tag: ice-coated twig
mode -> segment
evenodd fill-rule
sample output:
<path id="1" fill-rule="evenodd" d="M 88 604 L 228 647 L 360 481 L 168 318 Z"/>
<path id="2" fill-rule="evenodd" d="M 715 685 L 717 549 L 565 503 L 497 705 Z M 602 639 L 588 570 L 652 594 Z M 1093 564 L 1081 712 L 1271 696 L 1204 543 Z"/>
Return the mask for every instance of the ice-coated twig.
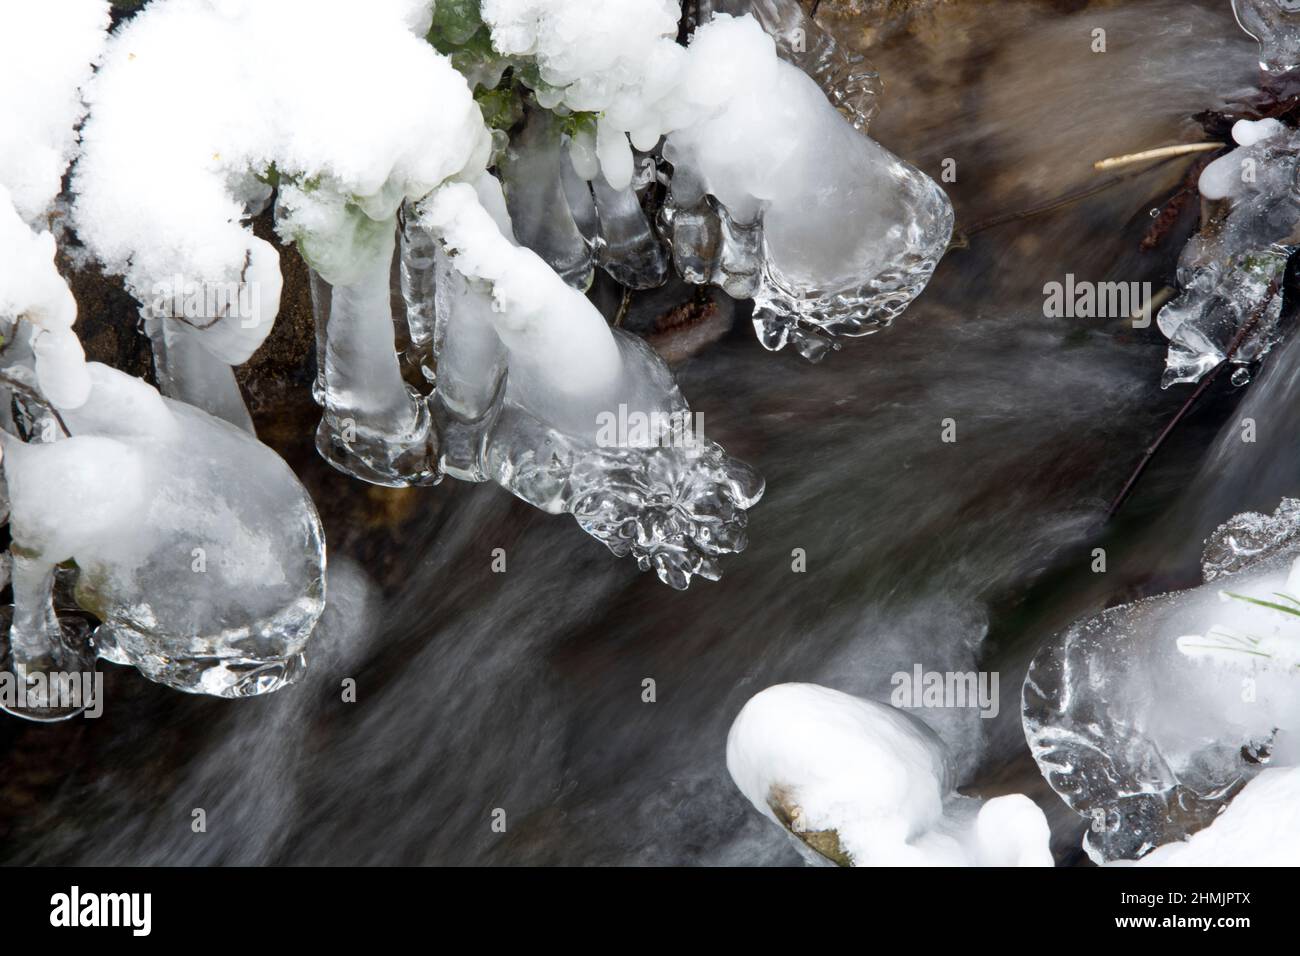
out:
<path id="1" fill-rule="evenodd" d="M 550 513 L 572 513 L 582 527 L 618 555 L 632 555 L 643 570 L 654 569 L 663 582 L 684 589 L 694 576 L 719 577 L 718 557 L 744 549 L 745 511 L 761 497 L 763 483 L 754 472 L 700 434 L 665 364 L 641 341 L 612 331 L 587 299 L 562 281 L 535 253 L 512 244 L 499 223 L 470 185 L 444 186 L 424 202 L 424 221 L 446 246 L 450 263 L 472 286 L 461 308 L 474 307 L 473 321 L 490 323 L 505 351 L 508 370 L 499 408 L 483 441 L 481 471 L 523 499 Z M 498 360 L 490 347 L 473 350 L 470 365 L 493 367 Z M 491 292 L 491 309 L 473 305 L 475 285 Z M 457 379 L 472 377 L 448 368 Z"/>
<path id="2" fill-rule="evenodd" d="M 361 17 L 350 0 L 282 0 L 272 3 L 177 0 L 147 7 L 115 33 L 100 71 L 87 90 L 93 108 L 74 181 L 76 227 L 90 250 L 145 304 L 191 298 L 176 291 L 230 288 L 259 307 L 256 317 L 190 308 L 177 335 L 165 326 L 179 319 L 152 306 L 148 317 L 165 323 L 158 335 L 160 380 L 167 389 L 234 420 L 238 396 L 226 371 L 203 362 L 245 362 L 269 332 L 279 297 L 278 257 L 245 223 L 276 190 L 276 229 L 283 241 L 294 242 L 315 274 L 320 376 L 314 393 L 325 405 L 319 445 L 333 465 L 382 485 L 431 481 L 433 444 L 423 401 L 407 392 L 389 359 L 395 348 L 392 308 L 380 291 L 379 272 L 391 265 L 397 209 L 451 177 L 483 168 L 492 141 L 465 79 L 426 40 L 433 6 L 414 0 L 375 0 Z M 218 45 L 235 59 L 222 70 L 193 70 L 191 51 Z M 192 117 L 162 151 L 155 146 L 157 116 Z"/>
<path id="3" fill-rule="evenodd" d="M 533 70 L 525 76 L 543 105 L 599 114 L 594 151 L 609 186 L 622 190 L 633 171 L 633 148 L 651 151 L 660 141 L 676 182 L 689 177 L 690 185 L 674 189 L 664 220 L 676 264 L 689 281 L 711 282 L 728 273 L 743 277 L 733 287 L 755 297 L 755 325 L 763 345 L 775 349 L 792 342 L 810 359 L 822 356 L 836 338 L 866 335 L 888 325 L 921 291 L 947 247 L 952 227 L 952 206 L 936 183 L 868 138 L 843 117 L 814 80 L 778 56 L 777 45 L 753 16 L 733 17 L 719 13 L 696 30 L 686 49 L 676 44 L 677 7 L 667 0 L 619 0 L 592 7 L 577 0 L 484 0 L 481 11 L 496 50 L 527 61 Z M 725 209 L 735 241 L 724 248 L 718 210 Z M 782 23 L 789 7 L 764 3 L 761 7 Z M 736 269 L 718 263 L 723 250 L 738 260 Z M 865 125 L 870 95 L 853 115 Z"/>
<path id="4" fill-rule="evenodd" d="M 1300 244 L 1300 203 L 1295 196 L 1294 179 L 1300 140 L 1277 120 L 1237 121 L 1232 132 L 1238 148 L 1210 163 L 1199 175 L 1199 191 L 1204 199 L 1214 204 L 1211 215 L 1185 247 L 1178 264 L 1179 295 L 1157 312 L 1157 325 L 1170 342 L 1161 387 L 1196 382 L 1226 360 L 1243 367 L 1262 358 L 1274 345 L 1282 303 L 1276 293 L 1291 255 Z M 1249 326 L 1249 335 L 1239 334 Z"/>

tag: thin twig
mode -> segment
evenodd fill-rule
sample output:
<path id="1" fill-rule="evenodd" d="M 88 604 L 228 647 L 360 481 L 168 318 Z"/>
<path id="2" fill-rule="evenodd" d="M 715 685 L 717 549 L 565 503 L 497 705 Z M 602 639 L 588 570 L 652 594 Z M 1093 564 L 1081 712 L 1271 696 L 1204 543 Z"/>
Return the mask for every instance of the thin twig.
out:
<path id="1" fill-rule="evenodd" d="M 1182 144 L 1151 149 L 1101 160 L 1094 163 L 1093 168 L 1098 171 L 1103 171 L 1122 167 L 1150 160 L 1168 158 L 1195 153 L 1213 151 L 1221 148 L 1226 144 L 1219 142 L 1208 142 L 1204 143 Z"/>
<path id="2" fill-rule="evenodd" d="M 51 415 L 63 431 L 66 436 L 70 436 L 71 432 L 58 410 L 39 391 L 28 384 L 14 377 L 6 370 L 0 370 L 0 385 L 20 394 L 39 405 L 43 406 Z"/>
<path id="3" fill-rule="evenodd" d="M 1151 460 L 1174 429 L 1188 413 L 1199 398 L 1218 377 L 1224 368 L 1228 366 L 1241 345 L 1258 324 L 1268 306 L 1276 296 L 1280 287 L 1280 279 L 1274 279 L 1269 285 L 1265 299 L 1234 337 L 1225 353 L 1224 358 L 1207 374 L 1150 446 L 1125 484 L 1110 506 L 1107 515 L 1108 519 L 1114 516 L 1129 495 Z"/>

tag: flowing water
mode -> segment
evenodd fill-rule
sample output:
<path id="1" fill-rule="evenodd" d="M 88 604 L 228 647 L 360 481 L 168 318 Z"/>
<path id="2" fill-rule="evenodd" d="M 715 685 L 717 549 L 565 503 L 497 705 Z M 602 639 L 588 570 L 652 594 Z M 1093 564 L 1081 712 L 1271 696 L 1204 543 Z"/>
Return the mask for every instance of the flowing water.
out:
<path id="1" fill-rule="evenodd" d="M 1193 158 L 1149 168 L 1058 209 L 987 226 L 990 220 L 1104 183 L 1092 160 L 1176 141 L 1196 112 L 1220 106 L 1255 83 L 1255 53 L 1223 2 L 1026 3 L 919 5 L 884 28 L 830 6 L 819 16 L 847 40 L 867 42 L 887 85 L 874 136 L 938 180 L 947 157 L 956 160 L 956 183 L 946 183 L 970 247 L 949 252 L 924 295 L 891 328 L 810 366 L 793 354 L 765 354 L 742 319 L 731 335 L 676 370 L 710 437 L 766 475 L 768 494 L 751 513 L 749 550 L 725 562 L 723 581 L 676 593 L 610 555 L 566 518 L 541 515 L 496 487 L 452 483 L 400 493 L 374 491 L 335 475 L 312 457 L 287 452 L 316 497 L 330 539 L 330 604 L 302 684 L 266 698 L 232 702 L 182 696 L 109 666 L 105 716 L 51 727 L 0 721 L 0 854 L 6 862 L 95 863 L 798 864 L 787 837 L 752 810 L 727 777 L 723 749 L 729 724 L 748 696 L 777 681 L 809 681 L 885 698 L 895 671 L 996 670 L 1001 712 L 987 720 L 971 709 L 922 711 L 956 753 L 964 793 L 1028 792 L 1048 813 L 1060 862 L 1078 862 L 1082 824 L 1047 788 L 1029 756 L 1020 726 L 1019 687 L 1032 651 L 1076 617 L 1139 595 L 1194 583 L 1201 539 L 1228 515 L 1300 491 L 1279 415 L 1300 399 L 1295 343 L 1278 350 L 1246 392 L 1218 383 L 1163 448 L 1118 516 L 1107 522 L 1106 506 L 1188 392 L 1158 389 L 1165 341 L 1122 320 L 1044 318 L 1043 283 L 1077 279 L 1167 282 L 1193 218 L 1184 213 L 1165 242 L 1143 251 L 1152 211 L 1177 187 Z M 1257 443 L 1236 439 L 1240 415 L 1259 419 Z M 1091 52 L 1094 28 L 1106 29 L 1107 52 Z M 1107 572 L 1092 572 L 1096 547 L 1107 549 Z M 344 679 L 356 680 L 356 703 L 342 701 Z M 506 833 L 492 830 L 495 809 L 505 810 Z M 505 550 L 506 572 L 492 571 L 496 548 Z M 192 828 L 196 808 L 206 811 L 206 833 Z M 654 680 L 655 702 L 642 701 L 645 679 Z M 273 445 L 281 433 L 258 422 Z M 801 548 L 807 571 L 791 570 Z"/>

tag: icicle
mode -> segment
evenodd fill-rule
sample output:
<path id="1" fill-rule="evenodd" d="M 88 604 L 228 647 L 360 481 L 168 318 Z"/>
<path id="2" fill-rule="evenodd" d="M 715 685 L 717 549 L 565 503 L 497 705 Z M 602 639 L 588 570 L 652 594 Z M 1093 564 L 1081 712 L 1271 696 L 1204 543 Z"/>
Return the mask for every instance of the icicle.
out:
<path id="1" fill-rule="evenodd" d="M 636 192 L 631 184 L 616 190 L 601 172 L 590 182 L 598 220 L 601 243 L 599 258 L 600 265 L 617 281 L 628 288 L 639 289 L 657 288 L 666 281 L 668 265 L 665 250 L 646 217 Z"/>
<path id="2" fill-rule="evenodd" d="M 580 290 L 588 288 L 592 280 L 594 257 L 592 246 L 575 222 L 564 187 L 562 166 L 570 165 L 561 148 L 561 129 L 552 114 L 544 110 L 533 109 L 529 112 L 524 128 L 512 142 L 501 165 L 506 199 L 516 235 L 521 243 L 541 256 L 567 283 Z"/>
<path id="3" fill-rule="evenodd" d="M 419 369 L 427 381 L 434 382 L 435 372 L 433 353 L 434 346 L 436 283 L 436 241 L 420 224 L 409 201 L 403 207 L 400 218 L 400 288 L 405 307 L 405 318 L 409 344 L 406 356 L 407 362 Z"/>
<path id="4" fill-rule="evenodd" d="M 346 283 L 319 289 L 315 301 L 318 342 L 324 341 L 324 353 L 318 355 L 324 412 L 317 434 L 317 447 L 322 456 L 339 470 L 374 484 L 396 487 L 436 483 L 436 436 L 426 402 L 403 381 L 395 347 L 390 275 L 395 247 L 396 221 L 374 224 L 373 244 L 364 250 L 365 259 L 350 266 L 355 273 Z"/>
<path id="5" fill-rule="evenodd" d="M 214 357 L 199 340 L 200 333 L 175 320 L 144 317 L 144 328 L 151 342 L 155 376 L 161 392 L 168 397 L 190 404 L 253 434 L 255 430 L 231 366 Z"/>

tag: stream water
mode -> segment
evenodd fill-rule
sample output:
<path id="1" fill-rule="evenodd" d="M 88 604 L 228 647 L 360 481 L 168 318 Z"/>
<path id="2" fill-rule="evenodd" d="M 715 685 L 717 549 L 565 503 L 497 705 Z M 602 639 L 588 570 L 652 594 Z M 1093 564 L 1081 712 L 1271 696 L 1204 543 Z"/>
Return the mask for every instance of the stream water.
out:
<path id="1" fill-rule="evenodd" d="M 746 698 L 772 683 L 804 680 L 887 699 L 895 671 L 980 669 L 999 672 L 1000 713 L 985 720 L 974 709 L 922 711 L 956 753 L 964 793 L 1028 792 L 1048 812 L 1059 862 L 1079 863 L 1082 824 L 1045 785 L 1023 743 L 1019 690 L 1032 651 L 1076 617 L 1139 595 L 1195 583 L 1201 539 L 1224 518 L 1300 491 L 1282 418 L 1300 399 L 1300 345 L 1280 347 L 1248 389 L 1218 383 L 1164 447 L 1116 518 L 1106 521 L 1107 505 L 1188 392 L 1158 389 L 1165 340 L 1124 320 L 1044 318 L 1043 283 L 1076 279 L 1167 282 L 1192 219 L 1185 214 L 1164 243 L 1144 252 L 1140 241 L 1193 159 L 1153 167 L 1053 211 L 982 228 L 944 259 L 928 289 L 893 327 L 810 366 L 792 353 L 765 354 L 746 326 L 677 368 L 681 384 L 712 438 L 765 474 L 768 492 L 751 514 L 749 550 L 725 563 L 723 581 L 676 594 L 580 533 L 569 518 L 543 516 L 494 486 L 442 485 L 410 492 L 396 542 L 382 549 L 353 546 L 343 524 L 387 499 L 301 460 L 330 536 L 330 605 L 302 684 L 263 699 L 233 702 L 186 697 L 109 666 L 105 716 L 51 727 L 0 721 L 0 858 L 9 863 L 798 864 L 788 837 L 756 814 L 731 783 L 723 761 L 726 730 Z M 887 86 L 873 135 L 937 179 L 951 157 L 958 232 L 1105 182 L 1092 161 L 1177 140 L 1191 117 L 1254 85 L 1256 55 L 1225 2 L 1025 3 L 930 5 L 888 29 L 863 33 L 861 19 L 823 15 L 844 39 L 866 38 Z M 1256 444 L 1236 439 L 1240 415 L 1259 420 Z M 1091 52 L 1094 28 L 1106 29 L 1107 52 Z M 1107 549 L 1107 572 L 1091 570 L 1096 547 Z M 356 680 L 357 702 L 342 702 L 344 678 Z M 506 573 L 493 572 L 493 549 L 505 549 Z M 806 572 L 791 570 L 795 548 L 806 554 Z M 205 810 L 206 833 L 193 830 L 194 809 Z M 506 833 L 492 829 L 495 809 L 505 810 Z M 655 702 L 643 702 L 644 679 L 655 681 Z M 945 418 L 955 424 L 956 442 L 942 441 Z"/>

